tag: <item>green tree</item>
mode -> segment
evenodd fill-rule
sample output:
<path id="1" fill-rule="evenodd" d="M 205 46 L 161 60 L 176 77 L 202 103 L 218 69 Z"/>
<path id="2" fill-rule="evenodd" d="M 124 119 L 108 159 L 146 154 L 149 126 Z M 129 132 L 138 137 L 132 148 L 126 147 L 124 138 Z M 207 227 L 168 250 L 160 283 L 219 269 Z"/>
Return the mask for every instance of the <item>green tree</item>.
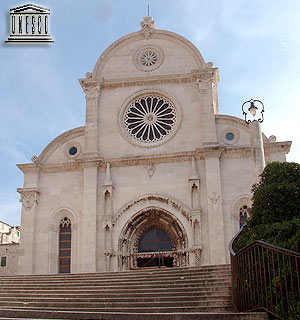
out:
<path id="1" fill-rule="evenodd" d="M 253 205 L 251 211 L 251 217 L 248 221 L 235 245 L 235 252 L 255 240 L 263 240 L 269 243 L 299 252 L 300 252 L 300 165 L 296 163 L 280 162 L 272 162 L 267 165 L 261 175 L 259 183 L 255 184 L 252 189 L 253 197 Z"/>

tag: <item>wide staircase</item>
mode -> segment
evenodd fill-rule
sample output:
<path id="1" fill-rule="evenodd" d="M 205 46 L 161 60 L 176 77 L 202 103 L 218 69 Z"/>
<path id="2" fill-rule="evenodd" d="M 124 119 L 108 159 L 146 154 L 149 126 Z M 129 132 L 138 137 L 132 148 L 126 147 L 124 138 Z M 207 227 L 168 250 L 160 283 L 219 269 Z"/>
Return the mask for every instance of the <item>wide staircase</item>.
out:
<path id="1" fill-rule="evenodd" d="M 21 319 L 25 318 L 38 319 L 80 319 L 125 320 L 157 320 L 161 319 L 176 320 L 211 319 L 225 320 L 244 319 L 250 320 L 269 319 L 266 313 L 236 313 L 232 305 L 230 265 L 220 265 L 218 266 L 206 266 L 194 268 L 181 268 L 147 269 L 119 272 L 88 274 L 30 275 L 0 277 L 1 284 L 0 291 L 0 319 Z"/>

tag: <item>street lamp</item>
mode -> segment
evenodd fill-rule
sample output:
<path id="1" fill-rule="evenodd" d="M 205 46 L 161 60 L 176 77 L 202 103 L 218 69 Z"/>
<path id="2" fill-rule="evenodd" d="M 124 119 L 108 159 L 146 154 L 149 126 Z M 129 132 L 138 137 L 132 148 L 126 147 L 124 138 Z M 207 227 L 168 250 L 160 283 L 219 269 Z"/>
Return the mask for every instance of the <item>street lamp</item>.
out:
<path id="1" fill-rule="evenodd" d="M 251 99 L 243 103 L 242 108 L 243 114 L 245 117 L 245 122 L 249 124 L 249 123 L 254 121 L 263 122 L 263 117 L 264 107 L 263 103 L 259 100 L 255 100 Z M 246 107 L 250 106 L 249 107 L 249 108 Z M 256 101 L 256 106 L 255 104 Z"/>
<path id="2" fill-rule="evenodd" d="M 263 120 L 264 107 L 263 103 L 259 100 L 251 99 L 243 103 L 242 108 L 243 114 L 245 117 L 245 121 L 249 126 L 251 130 L 252 141 L 252 145 L 254 150 L 255 165 L 257 172 L 257 178 L 263 170 L 265 166 L 265 158 L 264 153 L 263 138 L 261 129 L 260 124 Z"/>

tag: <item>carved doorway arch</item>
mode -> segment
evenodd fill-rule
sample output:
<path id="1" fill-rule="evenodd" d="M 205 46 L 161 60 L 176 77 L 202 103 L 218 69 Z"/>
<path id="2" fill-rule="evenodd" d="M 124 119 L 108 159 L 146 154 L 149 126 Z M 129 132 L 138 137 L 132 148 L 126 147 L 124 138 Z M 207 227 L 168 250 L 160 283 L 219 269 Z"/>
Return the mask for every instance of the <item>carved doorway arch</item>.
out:
<path id="1" fill-rule="evenodd" d="M 138 259 L 147 258 L 155 258 L 159 257 L 172 258 L 173 266 L 177 267 L 188 266 L 188 255 L 187 251 L 188 245 L 187 235 L 180 221 L 170 213 L 162 208 L 150 207 L 142 210 L 133 216 L 126 224 L 123 228 L 118 243 L 118 249 L 120 253 L 119 262 L 119 269 L 124 270 L 138 267 Z M 165 233 L 171 243 L 171 250 L 166 251 L 148 252 L 139 252 L 139 245 L 144 236 L 151 230 L 155 228 L 160 230 Z"/>

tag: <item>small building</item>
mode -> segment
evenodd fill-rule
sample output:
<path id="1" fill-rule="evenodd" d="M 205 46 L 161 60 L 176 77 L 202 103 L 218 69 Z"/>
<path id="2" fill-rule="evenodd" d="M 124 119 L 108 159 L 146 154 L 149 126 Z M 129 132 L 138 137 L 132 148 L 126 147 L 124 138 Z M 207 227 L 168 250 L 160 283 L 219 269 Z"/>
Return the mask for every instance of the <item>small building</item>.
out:
<path id="1" fill-rule="evenodd" d="M 18 226 L 12 226 L 0 220 L 0 275 L 14 274 L 18 274 L 18 256 L 19 248 L 20 234 L 20 230 Z"/>

